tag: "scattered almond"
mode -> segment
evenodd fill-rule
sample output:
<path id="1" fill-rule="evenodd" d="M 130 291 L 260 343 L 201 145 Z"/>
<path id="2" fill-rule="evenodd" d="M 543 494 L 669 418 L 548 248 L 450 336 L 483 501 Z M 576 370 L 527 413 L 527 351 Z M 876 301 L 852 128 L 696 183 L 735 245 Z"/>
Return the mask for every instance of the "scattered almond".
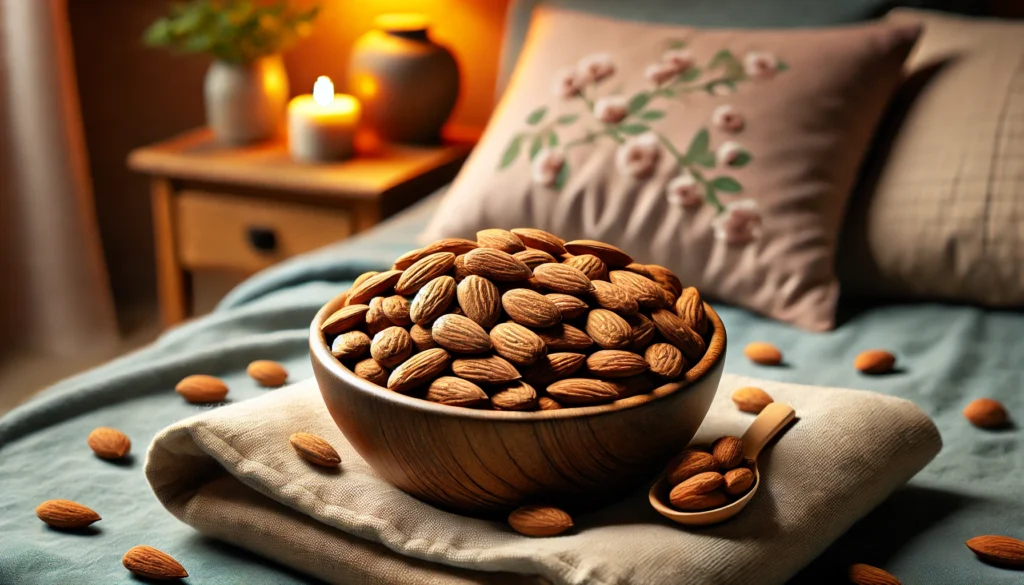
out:
<path id="1" fill-rule="evenodd" d="M 586 302 L 576 297 L 567 294 L 555 293 L 549 293 L 544 296 L 552 301 L 561 314 L 563 320 L 570 319 L 583 315 L 588 311 L 589 307 Z"/>
<path id="2" fill-rule="evenodd" d="M 504 293 L 501 298 L 502 306 L 508 315 L 516 322 L 529 327 L 545 328 L 555 326 L 561 322 L 561 314 L 553 302 L 538 292 L 529 289 L 517 288 Z"/>
<path id="3" fill-rule="evenodd" d="M 548 537 L 558 535 L 573 527 L 572 518 L 565 512 L 555 507 L 531 505 L 518 508 L 509 515 L 508 522 L 513 529 L 523 535 L 535 537 Z"/>
<path id="4" fill-rule="evenodd" d="M 561 404 L 580 405 L 589 405 L 609 402 L 618 398 L 619 394 L 616 386 L 608 382 L 590 378 L 570 378 L 557 381 L 547 387 L 545 391 Z"/>
<path id="5" fill-rule="evenodd" d="M 608 281 L 608 271 L 607 266 L 601 259 L 594 255 L 588 254 L 584 254 L 570 257 L 563 261 L 564 264 L 578 269 L 586 275 L 592 282 L 597 280 Z"/>
<path id="6" fill-rule="evenodd" d="M 664 378 L 673 379 L 678 378 L 688 365 L 680 350 L 671 344 L 663 343 L 658 343 L 650 346 L 645 351 L 644 358 L 651 371 Z"/>
<path id="7" fill-rule="evenodd" d="M 352 369 L 357 376 L 380 386 L 386 386 L 389 373 L 389 371 L 381 366 L 377 361 L 371 358 L 367 358 L 358 362 Z"/>
<path id="8" fill-rule="evenodd" d="M 387 384 L 388 389 L 398 392 L 405 392 L 424 384 L 439 376 L 447 368 L 450 358 L 448 352 L 441 348 L 432 348 L 413 355 L 390 373 Z"/>
<path id="9" fill-rule="evenodd" d="M 521 378 L 519 372 L 508 361 L 496 355 L 483 358 L 463 358 L 454 360 L 452 367 L 453 372 L 459 377 L 476 382 L 490 384 L 499 384 L 512 382 Z"/>
<path id="10" fill-rule="evenodd" d="M 775 346 L 769 343 L 763 342 L 752 342 L 747 345 L 744 350 L 745 357 L 758 364 L 772 366 L 780 365 L 783 360 L 782 352 Z"/>
<path id="11" fill-rule="evenodd" d="M 474 408 L 488 404 L 489 399 L 486 393 L 477 385 L 467 380 L 452 376 L 442 376 L 431 383 L 425 396 L 426 400 L 447 405 Z"/>
<path id="12" fill-rule="evenodd" d="M 731 496 L 738 496 L 748 492 L 754 481 L 754 475 L 752 471 L 745 467 L 738 467 L 728 471 L 723 475 L 724 491 Z"/>
<path id="13" fill-rule="evenodd" d="M 131 446 L 130 439 L 123 433 L 117 429 L 106 427 L 100 427 L 93 430 L 89 435 L 87 439 L 87 443 L 97 456 L 103 459 L 113 460 L 123 458 L 129 453 Z"/>
<path id="14" fill-rule="evenodd" d="M 510 322 L 496 325 L 490 332 L 490 339 L 497 353 L 514 364 L 527 366 L 533 364 L 545 354 L 547 349 L 545 344 L 538 334 L 527 328 L 517 323 Z"/>
<path id="15" fill-rule="evenodd" d="M 521 239 L 512 232 L 502 229 L 493 228 L 479 231 L 476 233 L 478 245 L 482 248 L 493 248 L 511 254 L 524 250 L 525 246 Z"/>
<path id="16" fill-rule="evenodd" d="M 966 542 L 966 545 L 978 558 L 987 563 L 998 566 L 1015 569 L 1024 568 L 1024 541 L 1006 536 L 994 535 L 976 536 Z"/>
<path id="17" fill-rule="evenodd" d="M 331 468 L 336 467 L 340 464 L 340 457 L 335 449 L 324 439 L 311 433 L 299 432 L 291 435 L 289 441 L 297 453 L 308 462 L 318 466 Z"/>
<path id="18" fill-rule="evenodd" d="M 399 295 L 413 295 L 429 282 L 446 273 L 453 267 L 455 260 L 455 254 L 448 252 L 439 252 L 424 257 L 417 261 L 402 272 L 400 277 L 394 286 L 395 293 Z"/>
<path id="19" fill-rule="evenodd" d="M 599 350 L 587 357 L 586 364 L 589 371 L 599 377 L 608 378 L 623 378 L 633 376 L 647 371 L 648 365 L 642 356 L 630 351 L 618 350 Z"/>
<path id="20" fill-rule="evenodd" d="M 213 376 L 201 374 L 188 376 L 180 381 L 174 389 L 190 403 L 201 404 L 222 402 L 228 393 L 228 386 L 221 380 Z"/>
<path id="21" fill-rule="evenodd" d="M 264 387 L 274 388 L 282 386 L 286 383 L 288 376 L 288 372 L 282 365 L 275 361 L 267 360 L 256 360 L 247 365 L 247 373 L 251 377 L 260 385 Z"/>
<path id="22" fill-rule="evenodd" d="M 51 527 L 63 529 L 72 529 L 83 528 L 102 519 L 95 511 L 74 501 L 59 499 L 45 501 L 38 505 L 35 511 L 38 518 Z"/>
<path id="23" fill-rule="evenodd" d="M 901 583 L 895 576 L 881 569 L 867 564 L 858 563 L 850 566 L 848 572 L 848 576 L 851 583 L 855 585 L 901 585 Z"/>
<path id="24" fill-rule="evenodd" d="M 413 346 L 411 337 L 408 331 L 402 327 L 392 326 L 376 334 L 371 342 L 370 351 L 371 357 L 384 367 L 393 368 L 401 364 L 412 354 Z"/>
<path id="25" fill-rule="evenodd" d="M 979 398 L 971 402 L 964 408 L 963 414 L 975 427 L 990 429 L 1004 427 L 1007 423 L 1009 419 L 1006 409 L 1001 403 L 993 399 L 987 398 Z"/>
<path id="26" fill-rule="evenodd" d="M 743 446 L 740 438 L 733 436 L 725 436 L 716 440 L 712 446 L 712 454 L 719 466 L 724 470 L 730 470 L 740 465 L 743 460 Z"/>
<path id="27" fill-rule="evenodd" d="M 575 240 L 564 244 L 565 249 L 570 253 L 577 255 L 590 254 L 595 256 L 602 260 L 607 266 L 614 268 L 624 267 L 633 263 L 633 259 L 622 250 L 610 244 L 594 240 Z"/>
<path id="28" fill-rule="evenodd" d="M 564 240 L 550 233 L 543 230 L 532 228 L 516 228 L 511 230 L 527 247 L 543 251 L 557 257 L 565 253 Z"/>
<path id="29" fill-rule="evenodd" d="M 374 297 L 382 295 L 393 288 L 403 273 L 401 270 L 392 270 L 375 274 L 354 285 L 349 291 L 348 305 L 362 304 L 366 304 Z"/>
<path id="30" fill-rule="evenodd" d="M 710 453 L 691 448 L 684 451 L 669 463 L 666 477 L 671 486 L 677 485 L 689 478 L 701 473 L 714 471 L 718 468 L 718 464 L 715 459 Z"/>
<path id="31" fill-rule="evenodd" d="M 621 316 L 607 309 L 594 309 L 587 314 L 586 325 L 586 333 L 601 347 L 605 349 L 624 349 L 632 343 L 632 328 Z"/>
<path id="32" fill-rule="evenodd" d="M 426 325 L 444 313 L 449 307 L 455 297 L 456 285 L 454 278 L 450 276 L 444 275 L 435 278 L 424 285 L 416 294 L 410 306 L 410 318 L 415 324 Z"/>
<path id="33" fill-rule="evenodd" d="M 493 281 L 502 282 L 525 280 L 531 277 L 532 272 L 528 266 L 508 253 L 500 250 L 489 248 L 478 248 L 467 253 L 464 262 L 465 268 L 468 273 L 485 277 Z"/>
<path id="34" fill-rule="evenodd" d="M 370 349 L 372 342 L 371 338 L 365 333 L 357 330 L 353 330 L 344 333 L 338 336 L 333 342 L 331 348 L 332 354 L 340 360 L 358 359 L 363 357 Z"/>
<path id="35" fill-rule="evenodd" d="M 122 563 L 125 568 L 138 577 L 154 580 L 169 580 L 182 579 L 188 577 L 188 573 L 181 564 L 168 554 L 150 546 L 140 545 L 129 549 L 122 558 Z"/>
<path id="36" fill-rule="evenodd" d="M 518 381 L 497 390 L 490 398 L 491 405 L 497 410 L 516 411 L 535 410 L 537 405 L 537 394 L 533 387 L 526 383 Z"/>
<path id="37" fill-rule="evenodd" d="M 353 328 L 364 321 L 365 315 L 369 308 L 368 305 L 363 304 L 347 305 L 340 309 L 327 318 L 321 326 L 321 330 L 326 334 L 331 335 L 338 334 Z"/>
<path id="38" fill-rule="evenodd" d="M 763 390 L 756 387 L 741 387 L 733 392 L 731 396 L 732 400 L 741 411 L 755 414 L 759 413 L 769 404 L 773 402 L 773 398 Z"/>
<path id="39" fill-rule="evenodd" d="M 896 360 L 895 356 L 891 353 L 884 350 L 876 349 L 861 352 L 854 360 L 854 366 L 858 371 L 868 374 L 883 374 L 892 371 Z"/>

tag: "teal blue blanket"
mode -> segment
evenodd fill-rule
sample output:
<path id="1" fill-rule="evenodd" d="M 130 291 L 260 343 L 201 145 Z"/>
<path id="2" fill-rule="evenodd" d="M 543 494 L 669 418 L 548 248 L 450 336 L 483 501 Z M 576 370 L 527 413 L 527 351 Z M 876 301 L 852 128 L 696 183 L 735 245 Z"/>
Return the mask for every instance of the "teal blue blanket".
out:
<path id="1" fill-rule="evenodd" d="M 362 271 L 389 266 L 393 258 L 411 247 L 435 204 L 427 201 L 368 234 L 260 273 L 231 293 L 214 313 L 169 332 L 149 347 L 61 383 L 0 419 L 0 584 L 134 583 L 119 561 L 129 547 L 143 543 L 168 551 L 185 563 L 192 574 L 191 583 L 281 584 L 309 582 L 307 577 L 233 547 L 198 535 L 163 510 L 147 487 L 142 470 L 145 449 L 158 430 L 203 408 L 184 403 L 172 388 L 185 375 L 201 372 L 220 376 L 230 384 L 230 401 L 244 400 L 268 391 L 257 387 L 243 371 L 251 360 L 265 358 L 285 363 L 293 381 L 311 376 L 305 331 L 316 309 Z M 844 321 L 835 332 L 811 334 L 728 307 L 719 308 L 730 335 L 729 372 L 808 384 L 862 388 L 911 399 L 934 418 L 944 437 L 944 449 L 917 478 L 862 521 L 794 581 L 800 583 L 842 582 L 840 575 L 850 562 L 866 562 L 888 569 L 908 584 L 1021 584 L 1024 574 L 978 563 L 962 542 L 981 533 L 1024 537 L 1024 455 L 1020 427 L 995 433 L 970 427 L 959 412 L 972 397 L 996 397 L 1024 421 L 1024 314 L 930 304 L 857 308 L 846 303 Z M 94 530 L 76 535 L 50 530 L 33 516 L 36 504 L 57 497 L 88 504 L 104 517 Z M 84 439 L 98 425 L 122 428 L 134 442 L 134 458 L 122 465 L 95 459 Z M 883 377 L 864 377 L 850 365 L 858 350 L 884 346 L 899 355 L 899 372 Z M 786 367 L 769 369 L 750 364 L 737 349 L 752 340 L 771 340 L 786 351 Z M 851 437 L 850 441 L 870 441 L 871 437 Z"/>

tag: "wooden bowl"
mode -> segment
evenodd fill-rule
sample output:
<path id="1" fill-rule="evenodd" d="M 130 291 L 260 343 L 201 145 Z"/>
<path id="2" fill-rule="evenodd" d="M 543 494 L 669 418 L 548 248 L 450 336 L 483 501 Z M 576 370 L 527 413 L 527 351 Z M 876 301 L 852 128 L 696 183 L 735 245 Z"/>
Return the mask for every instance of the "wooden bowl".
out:
<path id="1" fill-rule="evenodd" d="M 685 447 L 704 419 L 720 382 L 726 347 L 726 331 L 717 313 L 705 303 L 711 334 L 706 355 L 678 381 L 667 383 L 650 392 L 603 405 L 530 412 L 491 411 L 448 406 L 393 392 L 358 377 L 332 355 L 320 327 L 322 322 L 342 305 L 337 298 L 320 309 L 310 327 L 310 349 L 314 372 L 329 412 L 350 443 L 381 477 L 417 498 L 451 511 L 484 516 L 503 514 L 524 503 L 542 502 L 578 511 L 601 505 L 653 478 L 669 458 Z"/>

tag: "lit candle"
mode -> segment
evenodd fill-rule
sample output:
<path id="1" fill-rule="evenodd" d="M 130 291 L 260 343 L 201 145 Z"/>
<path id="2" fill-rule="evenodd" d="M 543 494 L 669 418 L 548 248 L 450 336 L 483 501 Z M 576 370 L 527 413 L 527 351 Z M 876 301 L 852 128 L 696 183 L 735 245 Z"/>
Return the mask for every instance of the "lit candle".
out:
<path id="1" fill-rule="evenodd" d="M 351 157 L 354 152 L 354 138 L 360 115 L 360 104 L 353 96 L 334 93 L 334 85 L 328 77 L 320 76 L 314 84 L 313 93 L 295 97 L 289 104 L 288 113 L 289 150 L 293 159 L 304 162 L 319 162 L 339 160 Z"/>

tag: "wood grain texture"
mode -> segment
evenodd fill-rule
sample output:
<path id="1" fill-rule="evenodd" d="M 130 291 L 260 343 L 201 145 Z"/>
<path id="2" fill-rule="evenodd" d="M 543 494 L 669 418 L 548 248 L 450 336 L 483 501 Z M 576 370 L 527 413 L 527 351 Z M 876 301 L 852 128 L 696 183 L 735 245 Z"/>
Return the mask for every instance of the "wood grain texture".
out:
<path id="1" fill-rule="evenodd" d="M 154 178 L 151 183 L 151 196 L 159 305 L 162 325 L 169 327 L 184 320 L 189 312 L 191 304 L 191 276 L 177 262 L 177 236 L 175 226 L 175 211 L 172 186 L 170 180 Z"/>
<path id="2" fill-rule="evenodd" d="M 614 499 L 654 476 L 665 462 L 688 443 L 704 418 L 717 389 L 724 363 L 726 336 L 722 322 L 710 306 L 706 307 L 711 328 L 707 355 L 678 382 L 668 383 L 648 393 L 597 406 L 528 412 L 481 411 L 442 405 L 385 390 L 359 378 L 333 358 L 320 329 L 321 322 L 341 306 L 337 300 L 322 307 L 310 327 L 310 348 L 314 372 L 331 416 L 361 456 L 390 483 L 425 501 L 457 512 L 488 516 L 499 515 L 533 499 L 574 510 L 588 509 Z"/>

